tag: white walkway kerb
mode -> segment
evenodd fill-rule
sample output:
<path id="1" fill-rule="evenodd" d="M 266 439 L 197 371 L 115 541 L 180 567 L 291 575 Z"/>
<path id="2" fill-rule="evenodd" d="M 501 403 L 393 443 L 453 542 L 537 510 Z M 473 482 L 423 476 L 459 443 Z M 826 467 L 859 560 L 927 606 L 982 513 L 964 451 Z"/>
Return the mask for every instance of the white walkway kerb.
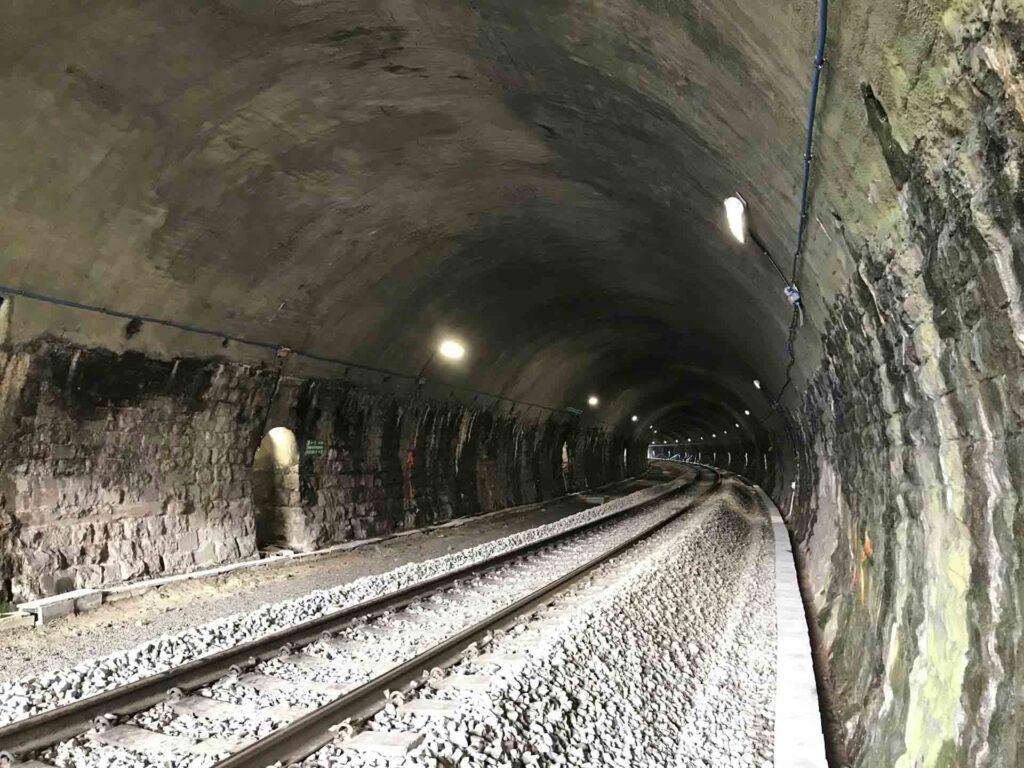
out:
<path id="1" fill-rule="evenodd" d="M 827 768 L 819 707 L 819 701 L 813 669 L 810 640 L 788 532 L 776 506 L 769 500 L 768 504 L 772 518 L 776 558 L 777 652 L 774 764 L 778 768 Z"/>

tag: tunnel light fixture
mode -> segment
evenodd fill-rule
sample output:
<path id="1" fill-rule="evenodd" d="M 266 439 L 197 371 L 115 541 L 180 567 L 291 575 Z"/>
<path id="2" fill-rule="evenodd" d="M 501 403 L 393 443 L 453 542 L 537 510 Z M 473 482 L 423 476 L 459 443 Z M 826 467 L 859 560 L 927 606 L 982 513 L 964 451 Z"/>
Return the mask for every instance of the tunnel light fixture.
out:
<path id="1" fill-rule="evenodd" d="M 737 429 L 741 426 L 737 423 L 735 423 L 735 426 Z"/>
<path id="2" fill-rule="evenodd" d="M 762 387 L 761 382 L 757 379 L 753 379 L 753 383 L 756 389 L 760 390 Z"/>
<path id="3" fill-rule="evenodd" d="M 742 244 L 745 243 L 747 229 L 746 222 L 746 203 L 740 196 L 736 195 L 725 199 L 724 203 L 727 221 L 730 232 L 737 241 Z"/>
<path id="4" fill-rule="evenodd" d="M 591 395 L 588 399 L 588 405 L 592 407 L 598 406 L 599 402 L 599 398 L 595 395 Z"/>
<path id="5" fill-rule="evenodd" d="M 712 436 L 712 438 L 717 438 L 717 434 L 715 433 L 713 433 Z"/>
<path id="6" fill-rule="evenodd" d="M 632 423 L 633 422 L 637 422 L 638 421 L 638 417 L 635 415 L 634 414 L 631 418 Z"/>
<path id="7" fill-rule="evenodd" d="M 457 341 L 452 339 L 444 339 L 438 348 L 438 351 L 442 357 L 451 360 L 459 360 L 463 358 L 465 354 L 465 349 L 464 345 Z"/>
<path id="8" fill-rule="evenodd" d="M 744 414 L 747 416 L 750 416 L 750 411 L 748 410 L 744 410 Z"/>

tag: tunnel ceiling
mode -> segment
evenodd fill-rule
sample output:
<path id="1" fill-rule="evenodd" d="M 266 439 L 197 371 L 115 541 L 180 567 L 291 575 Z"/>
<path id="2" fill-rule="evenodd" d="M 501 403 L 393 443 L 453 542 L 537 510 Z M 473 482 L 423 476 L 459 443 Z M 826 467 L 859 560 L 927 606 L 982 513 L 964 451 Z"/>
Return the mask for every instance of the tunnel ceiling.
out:
<path id="1" fill-rule="evenodd" d="M 434 375 L 507 396 L 557 406 L 580 405 L 592 390 L 605 401 L 604 419 L 623 424 L 636 411 L 675 434 L 738 421 L 745 407 L 763 415 L 768 400 L 751 387 L 754 376 L 776 391 L 785 379 L 788 313 L 778 276 L 751 245 L 739 246 L 726 233 L 721 200 L 737 191 L 751 204 L 752 226 L 787 264 L 795 238 L 804 128 L 817 9 L 814 4 L 727 2 L 343 2 L 119 2 L 18 4 L 2 31 L 2 174 L 5 190 L 0 230 L 7 284 L 91 304 L 198 325 L 403 372 L 418 371 L 439 335 L 457 334 L 471 350 L 464 368 Z M 819 286 L 810 280 L 810 344 L 813 349 Z"/>

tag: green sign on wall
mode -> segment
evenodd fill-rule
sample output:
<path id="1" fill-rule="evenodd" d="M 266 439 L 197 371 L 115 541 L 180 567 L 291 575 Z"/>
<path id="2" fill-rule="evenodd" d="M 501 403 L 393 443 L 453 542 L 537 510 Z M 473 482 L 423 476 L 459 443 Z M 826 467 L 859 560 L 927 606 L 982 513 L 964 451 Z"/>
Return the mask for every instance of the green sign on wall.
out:
<path id="1" fill-rule="evenodd" d="M 323 456 L 325 451 L 325 445 L 324 441 L 311 439 L 306 441 L 304 452 L 306 456 L 315 457 Z"/>

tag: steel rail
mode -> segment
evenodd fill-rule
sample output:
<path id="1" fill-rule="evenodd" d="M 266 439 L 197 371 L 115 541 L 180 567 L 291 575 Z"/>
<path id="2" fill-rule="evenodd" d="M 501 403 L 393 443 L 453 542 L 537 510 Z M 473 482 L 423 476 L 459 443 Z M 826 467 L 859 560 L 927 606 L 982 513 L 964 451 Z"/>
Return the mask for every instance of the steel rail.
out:
<path id="1" fill-rule="evenodd" d="M 335 739 L 332 727 L 347 719 L 366 719 L 385 705 L 384 692 L 405 687 L 433 668 L 455 662 L 467 646 L 484 638 L 487 634 L 516 621 L 522 613 L 548 601 L 551 596 L 617 555 L 662 530 L 704 500 L 719 487 L 723 476 L 717 470 L 709 469 L 714 476 L 713 483 L 696 498 L 666 518 L 477 623 L 377 677 L 344 694 L 322 707 L 274 731 L 267 736 L 215 764 L 214 768 L 257 768 L 274 764 L 292 765 L 308 757 Z"/>
<path id="2" fill-rule="evenodd" d="M 164 702 L 170 689 L 190 692 L 216 681 L 236 669 L 246 669 L 275 656 L 287 645 L 298 647 L 317 641 L 324 633 L 333 633 L 360 622 L 403 607 L 417 600 L 447 588 L 457 581 L 476 576 L 550 545 L 560 542 L 658 503 L 670 495 L 684 492 L 699 482 L 700 474 L 690 482 L 602 517 L 518 547 L 490 558 L 458 568 L 378 597 L 364 601 L 191 661 L 179 666 L 0 727 L 0 753 L 16 757 L 45 748 L 88 731 L 96 720 L 108 715 L 127 716 Z"/>

